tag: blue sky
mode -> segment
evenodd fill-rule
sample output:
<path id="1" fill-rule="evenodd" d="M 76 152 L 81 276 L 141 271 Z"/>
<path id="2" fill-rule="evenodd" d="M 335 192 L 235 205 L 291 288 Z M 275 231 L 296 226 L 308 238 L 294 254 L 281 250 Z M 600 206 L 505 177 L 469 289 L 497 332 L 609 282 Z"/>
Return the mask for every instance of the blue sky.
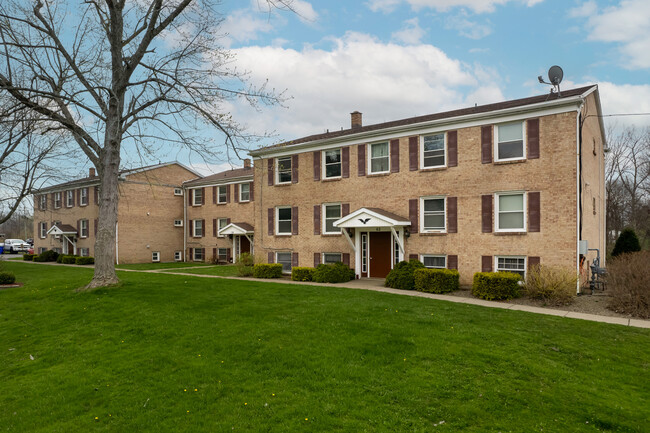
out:
<path id="1" fill-rule="evenodd" d="M 356 110 L 363 112 L 364 124 L 374 123 L 549 92 L 549 87 L 538 83 L 537 75 L 546 76 L 549 67 L 556 64 L 564 69 L 563 89 L 594 83 L 599 84 L 605 114 L 650 112 L 650 0 L 604 1 L 516 0 L 382 0 L 350 1 L 294 0 L 293 7 L 299 13 L 269 12 L 263 8 L 264 0 L 224 0 L 224 45 L 234 51 L 238 65 L 251 72 L 250 79 L 254 84 L 269 79 L 269 85 L 290 95 L 285 107 L 268 107 L 259 112 L 235 103 L 231 108 L 234 115 L 255 131 L 274 131 L 272 143 L 349 126 L 349 112 Z M 615 118 L 616 125 L 650 125 L 650 116 Z"/>

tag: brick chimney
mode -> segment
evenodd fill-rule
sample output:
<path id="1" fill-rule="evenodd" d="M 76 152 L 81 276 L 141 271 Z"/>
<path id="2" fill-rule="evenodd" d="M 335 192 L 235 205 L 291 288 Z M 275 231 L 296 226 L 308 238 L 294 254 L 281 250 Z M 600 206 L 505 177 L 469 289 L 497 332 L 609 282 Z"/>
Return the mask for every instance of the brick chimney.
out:
<path id="1" fill-rule="evenodd" d="M 94 167 L 90 167 L 89 170 L 89 177 L 94 177 L 96 176 L 96 172 Z"/>
<path id="2" fill-rule="evenodd" d="M 354 129 L 361 128 L 362 126 L 362 113 L 358 111 L 355 111 L 351 113 L 351 128 Z"/>
<path id="3" fill-rule="evenodd" d="M 244 160 L 244 168 L 246 169 L 251 168 L 251 159 L 247 158 L 245 159 Z"/>

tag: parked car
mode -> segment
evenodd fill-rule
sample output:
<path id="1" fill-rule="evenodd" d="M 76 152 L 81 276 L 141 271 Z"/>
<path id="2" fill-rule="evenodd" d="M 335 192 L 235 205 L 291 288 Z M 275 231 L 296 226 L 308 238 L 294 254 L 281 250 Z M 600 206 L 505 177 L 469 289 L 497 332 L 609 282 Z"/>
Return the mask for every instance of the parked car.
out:
<path id="1" fill-rule="evenodd" d="M 27 253 L 30 254 L 34 254 L 34 249 L 32 245 L 28 250 Z"/>
<path id="2" fill-rule="evenodd" d="M 4 243 L 4 253 L 8 253 L 27 252 L 30 247 L 30 245 L 24 241 L 20 239 L 6 239 Z"/>
<path id="3" fill-rule="evenodd" d="M 33 247 L 34 243 L 34 242 L 33 238 L 29 238 L 24 241 L 29 244 L 29 245 Z"/>

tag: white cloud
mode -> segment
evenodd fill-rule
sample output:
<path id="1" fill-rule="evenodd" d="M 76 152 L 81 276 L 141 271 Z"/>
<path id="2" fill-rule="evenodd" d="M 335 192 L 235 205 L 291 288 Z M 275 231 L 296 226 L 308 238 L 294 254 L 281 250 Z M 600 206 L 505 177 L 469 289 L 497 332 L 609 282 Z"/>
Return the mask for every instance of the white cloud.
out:
<path id="1" fill-rule="evenodd" d="M 257 130 L 278 131 L 277 142 L 331 130 L 350 127 L 349 113 L 357 109 L 364 113 L 364 125 L 453 109 L 481 103 L 503 100 L 495 74 L 478 66 L 467 65 L 448 56 L 436 46 L 422 44 L 405 46 L 391 43 L 383 43 L 366 34 L 348 33 L 344 37 L 333 39 L 331 49 L 318 49 L 308 46 L 299 51 L 280 47 L 246 47 L 235 50 L 238 67 L 251 71 L 252 82 L 260 82 L 266 79 L 277 89 L 287 88 L 293 99 L 287 102 L 288 109 L 266 108 L 259 113 L 241 105 L 236 106 L 235 118 L 250 118 L 249 128 Z"/>
<path id="2" fill-rule="evenodd" d="M 629 69 L 643 69 L 650 68 L 650 3 L 646 0 L 623 0 L 616 6 L 608 7 L 600 11 L 588 2 L 572 11 L 573 16 L 588 18 L 585 26 L 589 31 L 588 40 L 617 43 L 623 58 L 622 66 Z"/>
<path id="3" fill-rule="evenodd" d="M 244 43 L 256 40 L 262 33 L 267 33 L 273 31 L 273 26 L 270 20 L 272 16 L 265 14 L 255 13 L 250 10 L 243 9 L 234 11 L 227 16 L 221 27 L 221 31 L 227 35 L 221 40 L 225 47 L 230 47 L 233 42 L 237 42 Z"/>
<path id="4" fill-rule="evenodd" d="M 318 19 L 318 13 L 314 10 L 312 5 L 308 2 L 303 0 L 293 0 L 291 6 L 296 13 L 297 13 L 301 20 L 313 23 Z"/>
<path id="5" fill-rule="evenodd" d="M 601 104 L 604 115 L 615 114 L 650 113 L 650 84 L 637 85 L 625 84 L 617 84 L 609 82 L 598 83 L 601 100 Z M 605 125 L 629 126 L 646 127 L 650 126 L 650 116 L 618 116 L 614 117 L 605 117 Z"/>
<path id="6" fill-rule="evenodd" d="M 494 12 L 496 6 L 503 5 L 510 2 L 516 2 L 526 4 L 529 8 L 543 1 L 544 0 L 367 0 L 366 5 L 374 12 L 380 11 L 385 13 L 389 13 L 393 11 L 402 3 L 407 3 L 413 10 L 418 11 L 422 9 L 434 9 L 440 12 L 444 12 L 454 8 L 463 7 L 470 9 L 476 13 L 489 13 Z"/>
<path id="7" fill-rule="evenodd" d="M 392 39 L 408 44 L 412 45 L 419 44 L 426 33 L 425 30 L 420 27 L 418 17 L 404 21 L 404 25 L 402 29 L 396 32 L 391 33 Z"/>
<path id="8" fill-rule="evenodd" d="M 490 26 L 486 24 L 480 24 L 474 21 L 469 20 L 466 13 L 462 12 L 460 15 L 448 17 L 445 21 L 445 28 L 456 30 L 460 35 L 468 38 L 477 40 L 487 36 L 493 31 Z"/>
<path id="9" fill-rule="evenodd" d="M 596 13 L 598 8 L 596 3 L 594 0 L 590 0 L 583 3 L 579 6 L 569 10 L 569 17 L 588 17 Z"/>

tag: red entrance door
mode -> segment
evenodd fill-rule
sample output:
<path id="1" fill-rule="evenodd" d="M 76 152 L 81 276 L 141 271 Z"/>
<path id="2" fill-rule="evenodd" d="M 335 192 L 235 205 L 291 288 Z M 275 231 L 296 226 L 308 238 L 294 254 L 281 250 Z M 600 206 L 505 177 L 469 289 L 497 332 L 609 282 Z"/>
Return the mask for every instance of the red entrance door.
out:
<path id="1" fill-rule="evenodd" d="M 250 242 L 246 236 L 240 236 L 240 253 L 250 253 Z"/>
<path id="2" fill-rule="evenodd" d="M 368 276 L 378 278 L 385 278 L 391 269 L 391 232 L 370 232 L 369 247 L 369 260 L 370 267 Z"/>

